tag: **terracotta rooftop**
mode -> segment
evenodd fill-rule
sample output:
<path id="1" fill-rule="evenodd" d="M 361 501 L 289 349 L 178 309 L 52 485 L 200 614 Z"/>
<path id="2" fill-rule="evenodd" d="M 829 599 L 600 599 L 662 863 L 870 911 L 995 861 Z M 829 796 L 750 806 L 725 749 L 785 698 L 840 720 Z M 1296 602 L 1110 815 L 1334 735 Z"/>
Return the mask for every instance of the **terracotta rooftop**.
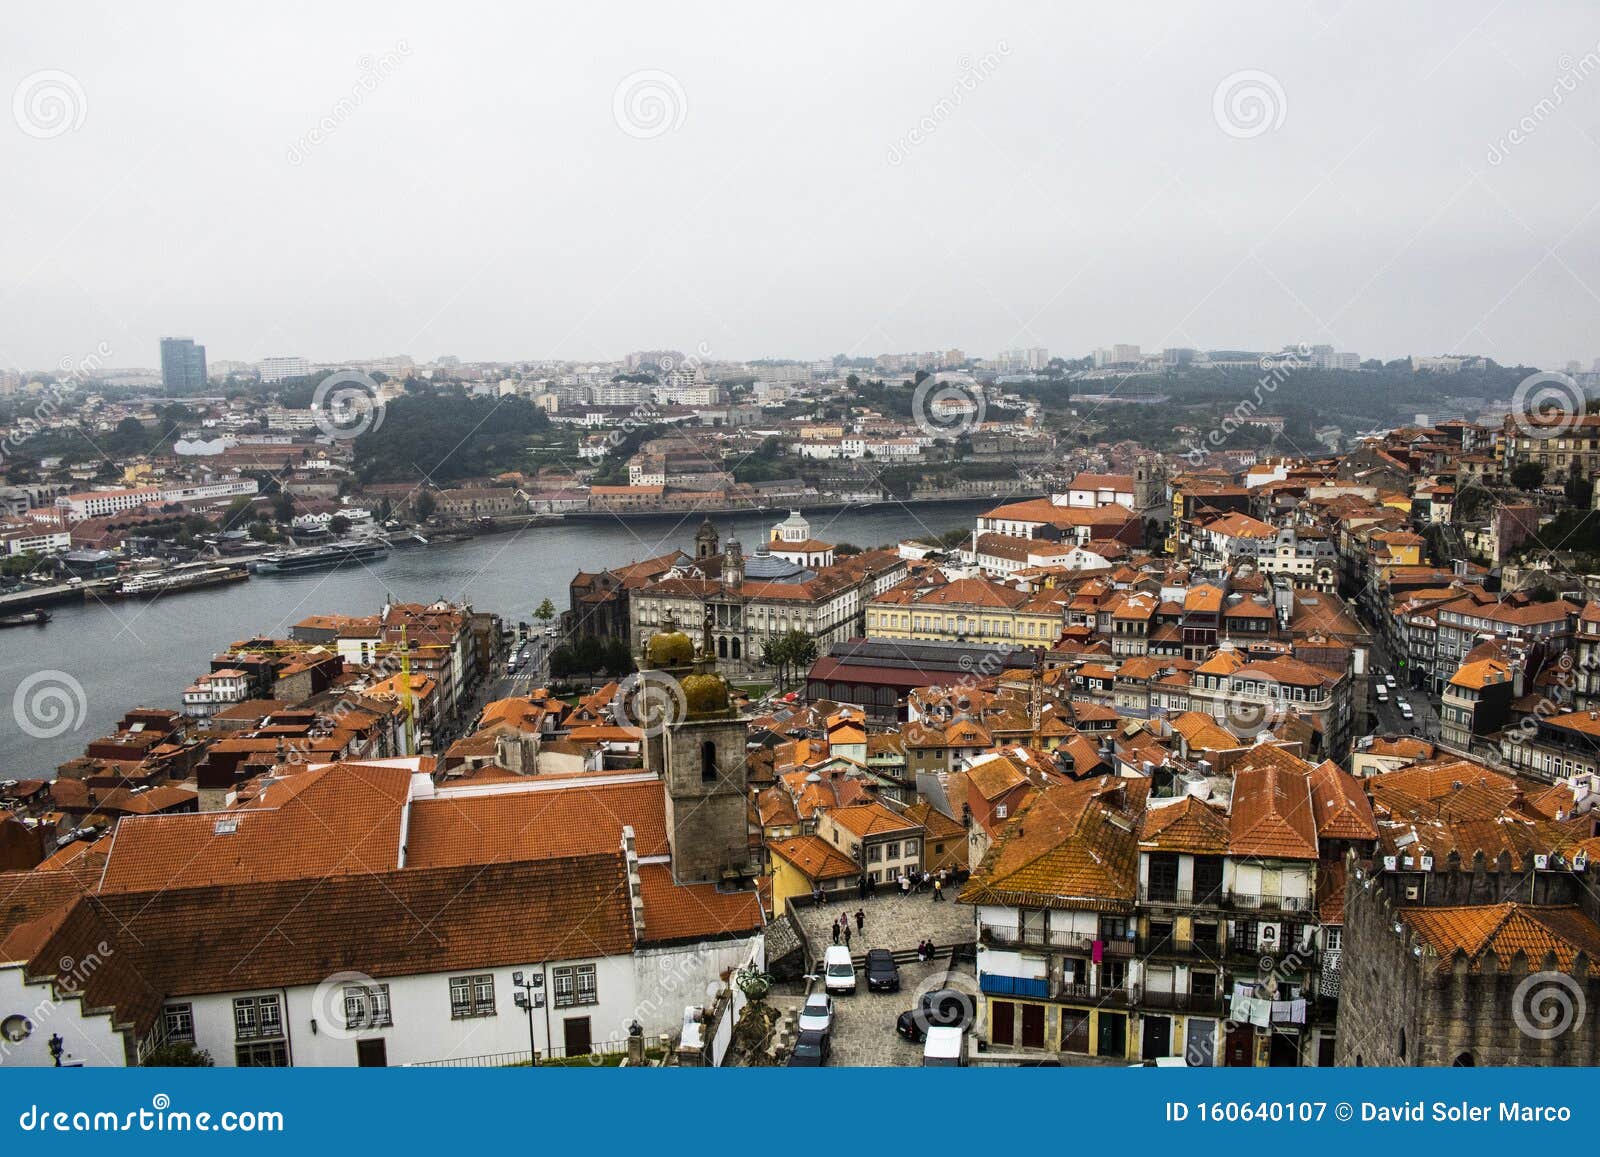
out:
<path id="1" fill-rule="evenodd" d="M 1476 972 L 1491 954 L 1501 969 L 1510 967 L 1514 958 L 1521 952 L 1531 972 L 1541 969 L 1549 956 L 1554 958 L 1556 970 L 1571 973 L 1577 954 L 1584 953 L 1592 961 L 1600 957 L 1600 927 L 1576 906 L 1536 906 L 1513 903 L 1453 908 L 1404 908 L 1402 917 L 1440 957 L 1439 971 L 1450 970 L 1455 952 L 1462 951 L 1470 968 Z"/>

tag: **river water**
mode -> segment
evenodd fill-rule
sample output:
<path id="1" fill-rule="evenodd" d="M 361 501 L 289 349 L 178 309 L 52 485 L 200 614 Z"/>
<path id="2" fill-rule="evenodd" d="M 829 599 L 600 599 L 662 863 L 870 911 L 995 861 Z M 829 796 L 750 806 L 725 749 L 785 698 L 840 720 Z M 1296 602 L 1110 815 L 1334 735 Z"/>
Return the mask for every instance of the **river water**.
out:
<path id="1" fill-rule="evenodd" d="M 371 614 L 380 609 L 387 595 L 405 602 L 463 601 L 512 621 L 532 621 L 534 609 L 546 598 L 565 611 L 570 580 L 578 570 L 598 570 L 682 549 L 690 553 L 702 515 L 682 519 L 612 520 L 533 528 L 461 542 L 397 549 L 374 563 L 300 574 L 253 576 L 248 582 L 149 601 L 54 606 L 48 626 L 0 630 L 0 778 L 53 777 L 55 765 L 81 754 L 87 741 L 110 732 L 123 713 L 134 706 L 178 708 L 183 688 L 208 669 L 209 658 L 232 642 L 260 634 L 283 637 L 294 623 L 314 613 Z M 810 515 L 813 538 L 868 547 L 968 527 L 994 501 L 893 505 Z M 730 525 L 749 555 L 785 512 L 717 517 L 724 537 Z M 24 718 L 36 733 L 23 731 Z"/>

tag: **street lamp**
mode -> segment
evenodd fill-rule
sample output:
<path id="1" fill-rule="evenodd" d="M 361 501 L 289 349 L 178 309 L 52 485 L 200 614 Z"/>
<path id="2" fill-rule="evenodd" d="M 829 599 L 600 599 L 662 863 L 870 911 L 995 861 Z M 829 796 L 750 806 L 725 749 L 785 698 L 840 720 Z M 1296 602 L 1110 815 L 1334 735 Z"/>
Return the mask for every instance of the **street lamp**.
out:
<path id="1" fill-rule="evenodd" d="M 534 1009 L 544 1007 L 545 997 L 543 992 L 544 978 L 542 972 L 527 975 L 520 970 L 513 973 L 512 981 L 517 990 L 514 996 L 515 1005 L 527 1013 L 531 1064 L 536 1067 L 538 1062 L 533 1015 Z"/>

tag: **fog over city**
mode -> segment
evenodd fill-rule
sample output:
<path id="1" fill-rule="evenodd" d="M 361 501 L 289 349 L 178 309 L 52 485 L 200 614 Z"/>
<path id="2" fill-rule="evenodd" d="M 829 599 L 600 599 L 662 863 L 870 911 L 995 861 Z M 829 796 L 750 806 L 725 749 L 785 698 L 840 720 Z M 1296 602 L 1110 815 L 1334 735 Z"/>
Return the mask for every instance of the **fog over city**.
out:
<path id="1" fill-rule="evenodd" d="M 1325 3 L 1240 5 L 1223 18 L 1206 5 L 879 4 L 793 8 L 631 3 L 517 10 L 416 4 L 30 5 L 8 10 L 0 66 L 10 116 L 0 117 L 5 262 L 0 272 L 0 365 L 46 368 L 108 347 L 108 366 L 150 366 L 161 334 L 202 334 L 213 357 L 250 361 L 287 352 L 322 361 L 381 355 L 599 359 L 639 348 L 702 348 L 728 358 L 1040 345 L 1075 354 L 1105 343 L 1261 349 L 1307 340 L 1382 358 L 1467 352 L 1512 365 L 1590 364 L 1600 303 L 1600 24 L 1591 5 Z"/>

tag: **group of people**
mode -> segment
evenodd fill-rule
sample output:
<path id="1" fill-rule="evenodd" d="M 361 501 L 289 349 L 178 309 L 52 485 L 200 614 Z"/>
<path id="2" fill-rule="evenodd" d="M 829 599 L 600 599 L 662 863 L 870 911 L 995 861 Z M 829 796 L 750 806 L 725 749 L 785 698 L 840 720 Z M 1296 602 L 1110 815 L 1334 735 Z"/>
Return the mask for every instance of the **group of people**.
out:
<path id="1" fill-rule="evenodd" d="M 935 957 L 936 951 L 934 944 L 930 938 L 926 938 L 917 945 L 917 954 L 919 962 L 925 963 Z"/>
<path id="2" fill-rule="evenodd" d="M 913 892 L 931 892 L 933 901 L 938 903 L 944 899 L 943 891 L 949 880 L 949 872 L 947 868 L 941 868 L 937 874 L 924 870 L 919 873 L 915 871 L 903 872 L 898 879 L 901 895 L 906 898 Z"/>
<path id="3" fill-rule="evenodd" d="M 852 939 L 851 920 L 851 914 L 843 911 L 836 920 L 832 921 L 832 939 L 835 946 L 841 942 L 848 948 Z M 859 908 L 854 912 L 855 932 L 864 936 L 865 913 L 864 909 Z"/>

